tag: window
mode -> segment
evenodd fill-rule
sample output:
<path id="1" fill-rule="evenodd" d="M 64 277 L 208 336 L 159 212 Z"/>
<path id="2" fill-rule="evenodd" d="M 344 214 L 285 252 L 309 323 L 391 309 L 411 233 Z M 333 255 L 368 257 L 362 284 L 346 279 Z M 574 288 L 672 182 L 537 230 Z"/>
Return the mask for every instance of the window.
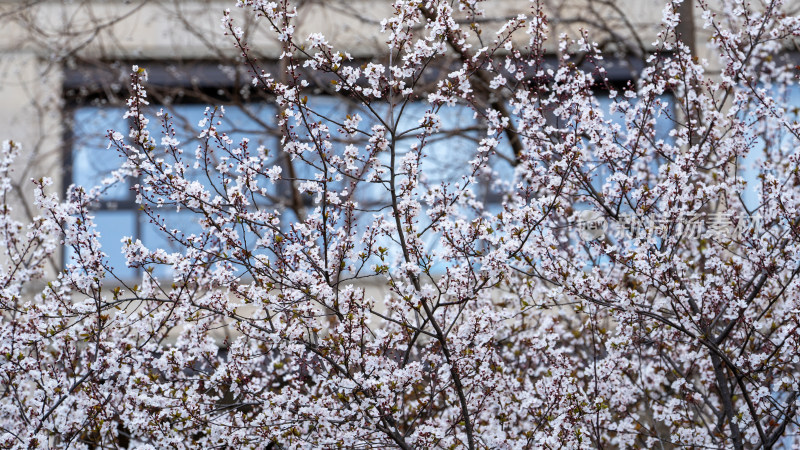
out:
<path id="1" fill-rule="evenodd" d="M 241 94 L 250 83 L 232 83 L 225 70 L 199 64 L 192 66 L 196 79 L 187 83 L 186 71 L 169 71 L 158 65 L 151 69 L 148 92 L 152 100 L 149 129 L 159 142 L 162 126 L 155 113 L 163 107 L 173 118 L 177 137 L 189 161 L 198 143 L 199 123 L 203 118 L 208 104 L 227 104 L 221 129 L 236 143 L 246 136 L 252 149 L 262 145 L 272 150 L 270 156 L 275 164 L 286 168 L 282 175 L 298 183 L 310 180 L 320 171 L 319 156 L 310 151 L 290 162 L 288 155 L 278 151 L 280 132 L 277 128 L 278 111 L 269 98 Z M 97 185 L 122 163 L 123 157 L 108 148 L 108 129 L 127 134 L 130 124 L 125 121 L 124 90 L 116 94 L 99 93 L 80 96 L 69 111 L 72 122 L 68 184 Z M 420 190 L 439 183 L 462 183 L 465 168 L 474 157 L 480 141 L 487 135 L 473 109 L 463 104 L 442 108 L 439 112 L 441 125 L 438 134 L 427 138 L 425 156 L 422 160 Z M 102 236 L 101 243 L 117 276 L 130 280 L 138 275 L 136 269 L 127 268 L 120 248 L 123 237 L 139 239 L 149 248 L 172 248 L 171 241 L 136 204 L 130 183 L 116 185 L 108 189 L 94 211 L 96 224 Z M 313 110 L 310 120 L 326 125 L 336 154 L 341 154 L 348 144 L 365 145 L 365 135 L 350 136 L 338 131 L 338 126 L 328 120 L 358 113 L 364 118 L 358 129 L 368 131 L 379 121 L 361 106 L 318 90 L 318 94 L 307 96 L 307 106 Z M 478 182 L 470 188 L 490 213 L 500 212 L 504 189 L 511 187 L 514 179 L 513 152 L 505 134 L 490 161 L 492 171 L 478 174 Z M 416 130 L 430 105 L 423 99 L 406 105 L 398 124 L 398 130 L 403 132 L 396 149 L 399 159 L 419 141 Z M 267 199 L 265 206 L 282 212 L 282 227 L 289 227 L 298 216 L 298 208 L 307 208 L 313 204 L 311 197 L 304 197 L 298 206 L 291 190 L 291 181 L 281 181 L 273 186 L 272 197 Z M 367 183 L 359 186 L 360 221 L 371 221 L 374 214 L 390 211 L 386 186 L 380 183 Z M 165 208 L 156 212 L 168 229 L 178 229 L 187 234 L 200 231 L 194 213 Z M 623 123 L 623 115 L 609 115 L 610 99 L 601 91 L 596 96 L 600 108 L 616 123 Z M 73 89 L 82 92 L 89 76 L 73 74 L 67 78 Z M 598 165 L 594 174 L 594 183 L 601 187 L 608 175 L 608 169 Z M 372 104 L 373 111 L 382 118 L 389 115 L 389 104 Z M 190 175 L 208 187 L 215 182 L 200 170 Z M 429 232 L 422 239 L 432 248 L 440 245 L 438 236 Z M 381 164 L 387 165 L 389 156 L 386 152 L 377 156 Z M 156 274 L 163 277 L 169 274 L 168 267 L 158 267 Z M 659 129 L 657 134 L 666 136 L 669 130 Z M 423 215 L 420 219 L 422 228 L 427 218 Z M 300 138 L 308 138 L 300 131 Z"/>
<path id="2" fill-rule="evenodd" d="M 109 174 L 123 163 L 124 159 L 116 150 L 108 148 L 108 137 L 103 131 L 112 130 L 124 133 L 131 127 L 123 118 L 126 108 L 122 106 L 82 106 L 73 108 L 72 119 L 74 134 L 70 165 L 70 183 L 88 187 L 100 185 Z M 153 223 L 152 219 L 142 212 L 135 201 L 131 183 L 115 183 L 105 191 L 94 212 L 96 226 L 101 233 L 100 242 L 118 276 L 122 278 L 134 278 L 136 270 L 125 266 L 124 257 L 120 251 L 121 241 L 125 236 L 140 240 L 149 248 L 173 249 L 173 244 Z M 247 136 L 253 145 L 265 145 L 273 148 L 277 140 L 273 134 L 274 130 L 264 129 L 264 123 L 274 123 L 275 109 L 272 105 L 261 103 L 245 107 L 231 106 L 225 108 L 224 120 L 226 133 L 236 142 Z M 200 104 L 180 104 L 166 107 L 175 122 L 176 137 L 188 154 L 197 147 L 198 123 L 203 119 L 207 106 Z M 178 212 L 165 207 L 163 211 L 156 211 L 169 229 L 179 229 L 186 235 L 200 230 L 191 212 Z M 157 137 L 161 128 L 155 111 L 161 107 L 155 106 L 149 115 L 151 132 Z M 207 177 L 199 171 L 190 174 L 192 179 L 202 180 Z M 160 275 L 166 275 L 162 267 Z"/>
<path id="3" fill-rule="evenodd" d="M 160 140 L 162 125 L 156 114 L 162 108 L 172 116 L 176 137 L 189 155 L 197 146 L 198 123 L 203 117 L 208 104 L 225 104 L 225 130 L 233 140 L 249 137 L 254 145 L 274 146 L 276 140 L 274 126 L 275 108 L 264 98 L 250 91 L 244 71 L 209 62 L 185 62 L 171 65 L 157 63 L 147 64 L 150 82 L 148 93 L 152 104 L 148 112 L 151 133 Z M 66 68 L 64 82 L 65 96 L 69 102 L 66 114 L 69 125 L 65 141 L 67 145 L 64 186 L 75 184 L 89 187 L 98 185 L 123 163 L 124 157 L 109 147 L 108 130 L 118 131 L 127 136 L 131 124 L 124 118 L 130 65 L 109 64 L 101 67 Z M 132 182 L 116 184 L 108 188 L 94 208 L 95 224 L 101 235 L 100 242 L 116 275 L 122 279 L 132 279 L 138 276 L 136 269 L 126 267 L 120 241 L 126 236 L 141 240 L 148 247 L 169 249 L 174 246 L 135 202 Z M 198 231 L 199 227 L 192 214 L 165 208 L 157 212 L 167 227 L 177 229 L 186 234 Z M 158 267 L 155 273 L 160 276 L 168 275 L 168 268 Z M 66 261 L 73 255 L 70 248 L 63 254 Z"/>

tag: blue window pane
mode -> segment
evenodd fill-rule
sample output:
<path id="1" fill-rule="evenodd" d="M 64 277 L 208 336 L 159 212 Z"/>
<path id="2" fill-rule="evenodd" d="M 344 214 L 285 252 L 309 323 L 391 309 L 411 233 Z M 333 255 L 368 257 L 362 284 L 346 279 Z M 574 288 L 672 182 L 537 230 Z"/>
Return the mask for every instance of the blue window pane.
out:
<path id="1" fill-rule="evenodd" d="M 209 190 L 222 189 L 223 175 L 217 172 L 217 166 L 225 160 L 235 168 L 237 164 L 236 155 L 231 155 L 230 151 L 241 145 L 243 137 L 248 139 L 247 148 L 248 156 L 257 156 L 259 147 L 263 145 L 274 160 L 267 163 L 269 165 L 277 164 L 278 142 L 275 127 L 276 108 L 269 104 L 248 105 L 244 107 L 229 106 L 215 110 L 210 107 L 208 115 L 205 114 L 208 106 L 200 104 L 180 104 L 163 108 L 170 118 L 170 133 L 175 132 L 174 137 L 181 143 L 177 146 L 184 151 L 180 158 L 189 168 L 186 174 L 187 179 L 199 182 Z M 197 138 L 211 123 L 201 121 L 213 115 L 213 126 L 230 139 L 230 144 L 211 138 L 206 148 L 204 140 Z M 159 144 L 164 132 L 164 119 L 155 113 L 163 107 L 152 107 L 149 113 L 151 132 Z M 258 185 L 272 195 L 276 194 L 276 187 L 267 180 L 261 179 Z M 167 149 L 158 148 L 168 162 L 175 162 L 171 155 L 167 155 Z M 196 150 L 200 147 L 201 161 L 196 160 Z M 199 167 L 195 168 L 195 161 L 199 162 Z"/>
<path id="2" fill-rule="evenodd" d="M 753 130 L 752 134 L 747 135 L 744 140 L 748 145 L 748 153 L 738 161 L 738 174 L 747 183 L 741 195 L 744 206 L 752 212 L 759 208 L 762 202 L 761 198 L 762 180 L 758 177 L 765 172 L 761 165 L 769 156 L 771 161 L 782 161 L 788 155 L 795 151 L 800 142 L 791 134 L 780 128 L 769 133 L 763 130 L 757 131 L 761 126 L 755 123 L 750 123 L 752 118 L 742 113 L 739 118 L 748 124 L 748 129 Z M 776 92 L 769 92 L 778 102 L 790 107 L 800 104 L 800 85 L 788 85 L 784 93 Z M 796 108 L 789 111 L 787 115 L 790 120 L 795 122 L 800 120 L 800 111 Z M 770 141 L 769 146 L 765 137 Z"/>
<path id="3" fill-rule="evenodd" d="M 237 144 L 244 136 L 250 140 L 251 145 L 273 145 L 277 142 L 275 137 L 276 109 L 274 105 L 264 103 L 245 107 L 231 106 L 224 106 L 224 115 L 221 108 L 214 114 L 215 120 L 223 123 L 217 126 L 218 130 L 225 133 Z M 204 119 L 207 105 L 197 104 L 181 104 L 162 108 L 171 116 L 177 137 L 182 143 L 197 142 L 196 138 L 207 126 L 199 127 L 200 121 Z M 161 135 L 163 128 L 162 120 L 153 113 L 150 124 L 154 127 L 151 131 L 155 137 Z M 154 107 L 153 110 L 157 111 L 162 107 Z M 211 107 L 210 112 L 215 109 Z"/>
<path id="4" fill-rule="evenodd" d="M 190 211 L 184 210 L 180 212 L 165 210 L 157 210 L 157 216 L 153 219 L 143 214 L 142 221 L 142 242 L 148 249 L 163 249 L 168 252 L 181 251 L 186 248 L 175 240 L 182 240 L 193 234 L 198 235 L 203 231 L 197 220 L 198 216 Z M 171 267 L 162 265 L 154 268 L 153 274 L 158 277 L 164 277 L 171 276 Z"/>
<path id="5" fill-rule="evenodd" d="M 439 109 L 438 114 L 441 125 L 439 132 L 425 139 L 425 157 L 421 163 L 420 172 L 425 174 L 425 178 L 430 185 L 442 183 L 462 183 L 461 177 L 469 166 L 469 162 L 475 157 L 479 142 L 485 133 L 480 132 L 474 111 L 470 107 L 463 105 L 457 105 L 452 107 L 443 107 Z M 409 135 L 400 141 L 399 152 L 406 153 L 412 145 L 421 143 L 418 134 L 419 122 L 430 108 L 429 103 L 417 102 L 408 105 L 398 125 L 399 130 L 410 131 Z"/>
<path id="6" fill-rule="evenodd" d="M 745 181 L 746 185 L 741 195 L 744 206 L 750 210 L 755 210 L 761 203 L 759 194 L 761 185 L 761 182 L 758 177 L 761 172 L 759 167 L 764 155 L 763 151 L 765 146 L 763 140 L 758 139 L 753 147 L 739 162 L 739 174 Z"/>
<path id="7" fill-rule="evenodd" d="M 197 137 L 204 128 L 198 124 L 205 118 L 206 105 L 182 104 L 162 108 L 170 115 L 170 131 L 179 142 L 183 153 L 180 157 L 190 168 L 187 174 L 188 179 L 199 181 L 208 189 L 222 186 L 223 176 L 215 168 L 226 159 L 235 167 L 237 162 L 230 152 L 238 147 L 244 137 L 248 138 L 248 156 L 256 156 L 258 147 L 264 145 L 273 158 L 279 154 L 275 122 L 276 107 L 268 104 L 249 105 L 245 108 L 226 106 L 224 117 L 220 118 L 220 111 L 215 112 L 214 125 L 232 140 L 232 144 L 210 140 L 208 147 L 208 173 L 204 164 L 194 170 L 195 151 L 202 142 Z M 87 187 L 97 186 L 123 163 L 125 158 L 114 149 L 108 149 L 108 135 L 111 130 L 127 135 L 130 126 L 124 118 L 125 107 L 78 107 L 73 113 L 72 182 Z M 128 279 L 136 276 L 138 270 L 125 267 L 120 241 L 125 235 L 140 239 L 150 249 L 161 248 L 171 252 L 182 248 L 170 238 L 170 233 L 162 230 L 132 204 L 133 197 L 130 187 L 132 180 L 108 188 L 94 214 L 97 229 L 101 235 L 100 241 L 118 278 Z M 165 221 L 168 230 L 176 229 L 185 234 L 198 233 L 200 229 L 194 214 L 188 211 L 176 212 L 169 207 L 156 210 Z M 155 113 L 162 107 L 153 107 L 148 113 L 150 133 L 159 145 L 164 134 L 164 120 Z M 263 180 L 263 187 L 270 187 L 272 200 L 281 194 L 269 180 Z M 155 269 L 158 276 L 168 276 L 171 271 L 166 266 Z M 161 146 L 157 149 L 168 162 L 174 162 Z M 65 253 L 67 260 L 75 253 L 69 248 Z M 277 158 L 267 164 L 278 163 Z"/>
<path id="8" fill-rule="evenodd" d="M 439 117 L 440 127 L 438 132 L 421 140 L 421 121 L 426 113 L 431 111 L 432 106 L 427 101 L 418 101 L 396 106 L 390 112 L 388 104 L 377 103 L 370 106 L 371 112 L 365 105 L 357 105 L 339 98 L 327 96 L 311 96 L 306 104 L 313 112 L 310 116 L 313 121 L 326 125 L 330 136 L 331 152 L 341 155 L 347 145 L 356 145 L 364 158 L 364 149 L 373 126 L 382 120 L 389 124 L 397 120 L 396 128 L 395 165 L 399 168 L 400 160 L 415 146 L 424 145 L 420 171 L 422 175 L 420 190 L 442 183 L 463 183 L 464 168 L 475 156 L 480 140 L 484 136 L 472 109 L 465 105 L 439 108 L 436 112 Z M 370 213 L 389 206 L 387 185 L 373 181 L 362 183 L 359 187 L 358 203 Z M 312 179 L 319 170 L 319 158 L 316 147 L 313 152 L 305 152 L 302 162 L 296 159 L 294 164 L 298 179 Z M 341 121 L 357 113 L 362 117 L 358 129 L 364 132 L 353 136 L 339 132 Z M 391 156 L 388 150 L 377 154 L 377 160 L 384 166 L 389 166 Z M 470 187 L 480 196 L 486 185 L 474 185 Z M 388 174 L 384 174 L 383 179 L 388 181 Z"/>
<path id="9" fill-rule="evenodd" d="M 132 211 L 95 211 L 95 223 L 97 228 L 101 234 L 100 242 L 104 251 L 108 256 L 110 265 L 114 268 L 114 272 L 116 276 L 122 279 L 131 279 L 135 277 L 137 272 L 135 268 L 126 267 L 125 257 L 122 251 L 123 245 L 121 241 L 125 237 L 135 237 L 136 233 L 136 212 Z"/>
<path id="10" fill-rule="evenodd" d="M 658 101 L 664 106 L 664 110 L 653 113 L 647 113 L 647 120 L 655 120 L 654 128 L 655 134 L 653 142 L 637 142 L 642 146 L 658 146 L 660 142 L 671 144 L 675 140 L 669 135 L 672 128 L 672 123 L 670 119 L 674 113 L 673 96 L 665 94 L 658 97 Z M 617 125 L 621 128 L 616 138 L 620 145 L 624 145 L 627 139 L 638 136 L 639 131 L 635 126 L 639 126 L 642 121 L 642 114 L 638 114 L 633 127 L 629 128 L 626 124 L 626 112 L 618 109 L 612 113 L 611 108 L 616 100 L 611 98 L 604 94 L 600 94 L 595 98 L 605 119 L 610 121 L 612 125 Z M 601 193 L 607 180 L 613 173 L 613 168 L 603 161 L 594 161 L 586 174 L 592 177 L 592 187 Z M 654 173 L 658 173 L 658 168 L 662 161 L 655 157 L 649 167 Z M 627 99 L 632 108 L 636 105 L 637 99 Z M 589 146 L 588 140 L 584 139 L 584 145 Z"/>
<path id="11" fill-rule="evenodd" d="M 118 169 L 125 159 L 115 148 L 107 148 L 109 143 L 108 132 L 112 130 L 127 135 L 128 131 L 128 126 L 123 118 L 124 108 L 118 107 L 84 107 L 75 110 L 73 117 L 74 129 L 73 128 L 74 143 L 72 151 L 72 183 L 89 188 L 101 185 L 103 179 L 107 178 L 113 170 Z M 124 200 L 130 198 L 130 187 L 128 183 L 118 183 L 107 189 L 103 198 L 109 200 Z"/>
<path id="12" fill-rule="evenodd" d="M 108 263 L 113 269 L 114 274 L 122 280 L 132 280 L 137 274 L 137 269 L 127 267 L 122 250 L 123 246 L 122 239 L 127 236 L 136 236 L 136 213 L 132 211 L 112 211 L 104 210 L 93 212 L 96 229 L 100 232 L 99 242 L 102 250 L 107 256 Z M 66 261 L 70 263 L 76 254 L 74 250 L 70 247 L 65 252 Z"/>

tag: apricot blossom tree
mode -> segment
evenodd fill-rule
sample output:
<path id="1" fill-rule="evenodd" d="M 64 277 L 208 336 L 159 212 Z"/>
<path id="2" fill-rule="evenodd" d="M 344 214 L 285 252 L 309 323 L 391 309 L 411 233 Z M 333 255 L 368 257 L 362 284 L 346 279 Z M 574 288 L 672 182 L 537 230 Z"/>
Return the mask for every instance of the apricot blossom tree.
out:
<path id="1" fill-rule="evenodd" d="M 775 0 L 762 5 L 726 0 L 713 7 L 698 0 L 713 63 L 697 57 L 681 38 L 678 0 L 666 1 L 658 38 L 626 83 L 607 74 L 613 58 L 597 46 L 590 31 L 560 36 L 555 57 L 547 49 L 549 17 L 538 0 L 498 29 L 483 29 L 481 1 L 394 0 L 391 16 L 380 23 L 387 54 L 361 62 L 321 34 L 295 36 L 296 8 L 288 1 L 238 1 L 282 46 L 280 73 L 267 73 L 248 46 L 246 35 L 227 12 L 221 24 L 252 73 L 253 86 L 275 100 L 280 141 L 264 147 L 227 134 L 224 108 L 208 108 L 192 143 L 180 142 L 167 109 L 154 114 L 146 92 L 147 68 L 134 67 L 128 104 L 129 130 L 109 130 L 109 153 L 121 156 L 122 165 L 100 186 L 72 186 L 63 197 L 46 178 L 34 180 L 39 215 L 29 223 L 18 222 L 7 200 L 0 214 L 3 251 L 0 336 L 0 446 L 37 448 L 557 448 L 644 447 L 767 448 L 796 446 L 800 336 L 800 168 L 797 77 L 790 46 L 800 33 L 800 21 Z M 121 243 L 128 266 L 140 269 L 137 281 L 117 277 L 106 256 L 121 249 L 100 247 L 91 207 L 108 188 L 129 179 L 150 226 L 168 238 L 172 248 L 149 248 L 134 238 Z M 21 144 L 8 141 L 3 147 L 0 175 L 6 182 Z M 320 105 L 320 90 L 352 106 L 347 114 Z M 53 275 L 45 261 L 66 248 L 64 271 Z M 190 214 L 197 229 L 180 229 L 169 219 L 176 212 Z M 469 111 L 469 123 L 452 132 L 452 112 Z"/>

